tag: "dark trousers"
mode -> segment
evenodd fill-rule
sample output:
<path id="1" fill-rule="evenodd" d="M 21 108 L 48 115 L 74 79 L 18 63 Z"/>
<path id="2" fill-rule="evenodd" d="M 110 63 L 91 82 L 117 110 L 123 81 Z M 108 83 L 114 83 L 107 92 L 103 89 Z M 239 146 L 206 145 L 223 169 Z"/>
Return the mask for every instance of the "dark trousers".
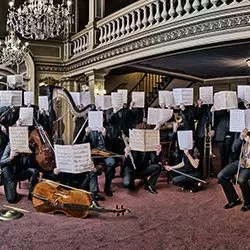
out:
<path id="1" fill-rule="evenodd" d="M 18 181 L 23 181 L 28 179 L 30 183 L 29 190 L 29 194 L 31 194 L 32 193 L 34 188 L 38 181 L 38 175 L 39 173 L 37 169 L 31 168 L 25 169 L 17 172 L 17 168 L 21 166 L 19 166 L 7 165 L 2 168 L 2 178 L 4 186 L 5 196 L 8 202 L 11 203 L 15 203 L 18 201 L 18 197 L 17 190 L 16 191 Z"/>
<path id="2" fill-rule="evenodd" d="M 187 188 L 193 188 L 191 187 L 198 183 L 198 181 L 183 175 L 179 174 L 179 175 L 172 178 L 172 183 L 177 186 Z M 185 173 L 193 177 L 200 178 L 200 176 L 201 174 L 197 171 L 198 172 L 186 173 L 187 172 L 183 169 L 178 169 L 178 171 Z"/>
<path id="3" fill-rule="evenodd" d="M 230 158 L 231 149 L 232 143 L 233 142 L 231 137 L 229 138 L 226 137 L 224 141 L 217 141 L 216 144 L 218 145 L 220 154 L 221 164 L 221 169 L 222 169 L 229 164 Z"/>
<path id="4" fill-rule="evenodd" d="M 220 171 L 217 177 L 219 181 L 219 182 L 222 186 L 224 192 L 229 203 L 234 202 L 239 198 L 238 194 L 237 194 L 235 189 L 231 180 L 237 173 L 239 161 L 235 161 L 230 164 Z M 242 168 L 240 168 L 239 177 L 238 176 L 238 181 L 243 197 L 245 205 L 250 205 L 250 187 L 248 181 L 250 178 L 250 169 Z"/>
<path id="5" fill-rule="evenodd" d="M 135 178 L 140 178 L 147 181 L 147 183 L 153 187 L 155 187 L 157 180 L 161 172 L 161 166 L 157 164 L 153 164 L 146 167 L 146 168 L 139 171 L 138 170 L 136 171 L 133 169 L 127 166 L 125 166 L 125 171 L 123 181 L 123 185 L 126 187 L 130 187 L 134 185 L 134 182 Z"/>

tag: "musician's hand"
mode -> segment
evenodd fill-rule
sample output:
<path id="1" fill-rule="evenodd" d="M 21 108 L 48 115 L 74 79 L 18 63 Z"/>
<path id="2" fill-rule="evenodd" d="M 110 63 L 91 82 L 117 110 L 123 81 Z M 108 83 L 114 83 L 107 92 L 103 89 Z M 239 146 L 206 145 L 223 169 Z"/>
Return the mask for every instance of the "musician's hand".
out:
<path id="1" fill-rule="evenodd" d="M 185 105 L 184 104 L 180 104 L 180 108 L 182 112 L 183 111 L 185 110 Z"/>
<path id="2" fill-rule="evenodd" d="M 168 165 L 166 165 L 164 166 L 165 170 L 170 171 L 172 170 L 172 167 Z"/>
<path id="3" fill-rule="evenodd" d="M 9 159 L 10 157 L 10 160 L 12 160 L 19 154 L 17 150 L 11 150 L 10 155 Z"/>
<path id="4" fill-rule="evenodd" d="M 59 168 L 55 168 L 54 167 L 53 172 L 55 175 L 59 175 L 60 173 L 60 169 Z"/>
<path id="5" fill-rule="evenodd" d="M 247 128 L 243 129 L 243 130 L 240 135 L 240 139 L 243 140 L 245 138 L 248 131 L 248 129 Z"/>
<path id="6" fill-rule="evenodd" d="M 86 127 L 85 131 L 87 136 L 89 133 L 90 135 L 91 129 L 90 127 Z"/>
<path id="7" fill-rule="evenodd" d="M 132 109 L 134 107 L 135 103 L 134 101 L 131 101 L 130 105 L 130 109 Z"/>
<path id="8" fill-rule="evenodd" d="M 214 105 L 213 105 L 210 110 L 210 112 L 212 112 L 216 111 L 216 109 Z"/>
<path id="9" fill-rule="evenodd" d="M 160 130 L 161 126 L 162 126 L 162 122 L 158 122 L 155 127 L 154 130 Z"/>
<path id="10" fill-rule="evenodd" d="M 202 98 L 201 100 L 200 98 L 197 102 L 198 104 L 199 109 L 203 104 Z"/>
<path id="11" fill-rule="evenodd" d="M 173 122 L 173 132 L 177 132 L 177 130 L 179 126 L 180 125 L 176 122 Z"/>
<path id="12" fill-rule="evenodd" d="M 128 155 L 131 151 L 131 147 L 127 146 L 127 148 L 126 146 L 124 150 L 125 154 L 125 157 L 129 156 Z"/>
<path id="13" fill-rule="evenodd" d="M 160 106 L 163 110 L 165 107 L 165 103 L 161 103 Z"/>
<path id="14" fill-rule="evenodd" d="M 99 133 L 100 131 L 105 138 L 106 135 L 106 129 L 103 127 L 102 126 L 99 130 Z"/>
<path id="15" fill-rule="evenodd" d="M 210 137 L 214 137 L 215 133 L 214 129 L 213 131 L 212 129 L 210 132 L 209 130 L 208 136 Z"/>
<path id="16" fill-rule="evenodd" d="M 156 145 L 156 155 L 159 155 L 162 149 L 162 147 L 159 143 L 159 145 Z"/>
<path id="17" fill-rule="evenodd" d="M 7 130 L 6 130 L 5 126 L 1 125 L 1 131 L 5 134 L 7 134 Z"/>
<path id="18" fill-rule="evenodd" d="M 22 120 L 19 118 L 16 122 L 16 126 L 21 126 L 22 124 Z"/>
<path id="19" fill-rule="evenodd" d="M 95 167 L 93 160 L 92 162 L 91 160 L 89 165 L 91 169 L 91 171 L 96 172 L 97 170 Z"/>
<path id="20" fill-rule="evenodd" d="M 189 150 L 188 149 L 184 149 L 184 153 L 187 157 L 189 154 Z"/>

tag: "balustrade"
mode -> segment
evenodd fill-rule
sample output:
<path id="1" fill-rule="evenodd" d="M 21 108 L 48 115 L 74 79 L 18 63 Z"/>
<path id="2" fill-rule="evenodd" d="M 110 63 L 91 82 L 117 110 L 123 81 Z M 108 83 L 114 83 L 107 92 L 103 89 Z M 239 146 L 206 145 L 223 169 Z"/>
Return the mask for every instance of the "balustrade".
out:
<path id="1" fill-rule="evenodd" d="M 131 35 L 136 33 L 143 32 L 148 29 L 162 25 L 173 21 L 192 17 L 203 12 L 207 14 L 216 11 L 223 10 L 223 8 L 230 8 L 230 5 L 234 7 L 243 3 L 249 3 L 249 0 L 175 0 L 141 0 L 117 12 L 98 21 L 96 25 L 95 29 L 99 30 L 97 37 L 95 46 L 100 47 L 104 45 Z M 73 55 L 76 55 L 88 49 L 88 34 L 86 33 L 78 34 L 72 38 L 73 46 Z"/>

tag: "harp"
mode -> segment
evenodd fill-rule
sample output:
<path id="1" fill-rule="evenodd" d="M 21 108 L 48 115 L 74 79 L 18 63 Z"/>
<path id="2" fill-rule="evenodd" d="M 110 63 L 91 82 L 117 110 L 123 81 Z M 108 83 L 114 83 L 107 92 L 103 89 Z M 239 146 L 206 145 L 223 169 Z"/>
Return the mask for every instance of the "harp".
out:
<path id="1" fill-rule="evenodd" d="M 65 100 L 68 104 L 69 105 L 69 109 L 73 116 L 77 118 L 85 116 L 88 112 L 89 111 L 91 110 L 92 104 L 90 104 L 81 109 L 78 108 L 70 94 L 64 87 L 58 86 L 47 85 L 46 88 L 48 99 L 49 122 L 50 126 L 49 131 L 49 137 L 52 144 L 53 146 L 53 133 L 54 135 L 53 123 L 55 119 L 55 115 L 53 107 L 53 100 L 57 98 L 61 98 Z"/>

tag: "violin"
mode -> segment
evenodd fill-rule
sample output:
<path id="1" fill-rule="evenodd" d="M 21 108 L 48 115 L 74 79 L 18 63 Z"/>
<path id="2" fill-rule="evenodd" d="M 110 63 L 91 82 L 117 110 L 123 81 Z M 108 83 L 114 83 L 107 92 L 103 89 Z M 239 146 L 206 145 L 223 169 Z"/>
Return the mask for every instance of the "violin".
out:
<path id="1" fill-rule="evenodd" d="M 42 212 L 55 214 L 56 213 L 62 213 L 67 216 L 80 218 L 84 218 L 88 215 L 89 211 L 104 212 L 110 212 L 118 214 L 117 215 L 124 214 L 125 212 L 129 213 L 131 211 L 125 208 L 124 209 L 122 205 L 120 209 L 117 205 L 116 209 L 108 209 L 101 207 L 97 207 L 91 206 L 92 200 L 89 192 L 82 190 L 78 189 L 74 189 L 70 187 L 51 181 L 42 179 L 43 181 L 37 184 L 34 189 L 32 201 L 33 205 L 37 212 Z"/>
<path id="2" fill-rule="evenodd" d="M 56 167 L 54 151 L 50 143 L 48 138 L 48 134 L 44 131 L 42 127 L 38 125 L 31 133 L 29 139 L 30 144 L 35 148 L 35 159 L 36 161 L 42 169 L 46 171 L 50 171 L 54 169 Z"/>

